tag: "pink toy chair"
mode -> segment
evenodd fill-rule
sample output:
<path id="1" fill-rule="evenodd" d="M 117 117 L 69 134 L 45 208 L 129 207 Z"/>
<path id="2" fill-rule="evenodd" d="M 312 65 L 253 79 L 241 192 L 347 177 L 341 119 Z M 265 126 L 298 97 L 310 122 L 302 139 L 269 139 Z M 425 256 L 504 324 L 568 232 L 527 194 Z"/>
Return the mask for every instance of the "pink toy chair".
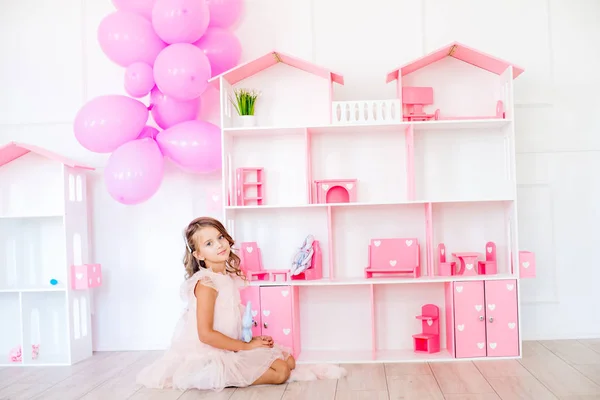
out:
<path id="1" fill-rule="evenodd" d="M 372 239 L 369 248 L 369 264 L 365 271 L 365 278 L 372 278 L 373 274 L 399 274 L 408 273 L 413 274 L 414 278 L 420 277 L 420 247 L 416 238 L 391 238 L 389 239 Z"/>
<path id="2" fill-rule="evenodd" d="M 266 270 L 263 268 L 261 251 L 256 242 L 243 242 L 241 245 L 240 255 L 241 263 L 240 268 L 245 273 L 249 280 L 268 281 L 275 281 L 277 276 L 283 275 L 284 280 L 288 280 L 289 270 Z"/>
<path id="3" fill-rule="evenodd" d="M 314 240 L 312 244 L 313 252 L 311 259 L 311 265 L 308 269 L 301 273 L 297 275 L 290 275 L 291 280 L 309 280 L 322 279 L 322 252 L 318 240 Z"/>
<path id="4" fill-rule="evenodd" d="M 486 245 L 486 249 L 485 253 L 486 261 L 478 261 L 478 274 L 482 275 L 486 275 L 497 274 L 496 246 L 494 242 L 487 242 Z"/>
<path id="5" fill-rule="evenodd" d="M 433 87 L 403 87 L 402 90 L 403 116 L 403 121 L 425 121 L 433 119 L 437 119 L 435 115 L 439 115 L 439 110 L 434 114 L 426 114 L 423 109 L 424 106 L 433 104 Z"/>
<path id="6" fill-rule="evenodd" d="M 415 353 L 435 353 L 440 351 L 440 338 L 439 315 L 439 308 L 432 304 L 427 304 L 422 307 L 421 315 L 415 317 L 422 321 L 422 333 L 413 335 L 414 349 Z"/>
<path id="7" fill-rule="evenodd" d="M 440 243 L 438 246 L 438 276 L 451 276 L 456 274 L 456 262 L 452 261 L 453 262 L 446 262 L 446 253 L 447 255 L 446 249 L 444 243 Z"/>

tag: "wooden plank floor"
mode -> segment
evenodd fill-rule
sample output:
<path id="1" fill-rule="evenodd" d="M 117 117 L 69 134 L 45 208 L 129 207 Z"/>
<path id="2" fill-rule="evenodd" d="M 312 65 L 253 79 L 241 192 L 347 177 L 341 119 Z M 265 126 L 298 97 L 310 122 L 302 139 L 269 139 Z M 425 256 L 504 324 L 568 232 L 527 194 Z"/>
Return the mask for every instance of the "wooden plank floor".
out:
<path id="1" fill-rule="evenodd" d="M 370 400 L 417 399 L 475 400 L 520 399 L 545 400 L 549 399 L 582 400 L 600 399 L 600 339 L 524 342 L 523 358 L 518 360 L 415 364 L 376 364 L 346 365 L 348 376 L 338 381 L 332 380 L 292 383 L 276 386 L 267 386 L 238 389 L 227 389 L 220 393 L 194 391 L 148 390 L 135 385 L 135 376 L 140 369 L 159 356 L 161 352 L 99 352 L 89 359 L 70 367 L 38 368 L 0 368 L 0 399 L 87 400 L 115 400 L 124 399 L 147 400 L 191 400 L 195 399 L 216 400 L 292 400 L 296 399 L 319 400 Z"/>

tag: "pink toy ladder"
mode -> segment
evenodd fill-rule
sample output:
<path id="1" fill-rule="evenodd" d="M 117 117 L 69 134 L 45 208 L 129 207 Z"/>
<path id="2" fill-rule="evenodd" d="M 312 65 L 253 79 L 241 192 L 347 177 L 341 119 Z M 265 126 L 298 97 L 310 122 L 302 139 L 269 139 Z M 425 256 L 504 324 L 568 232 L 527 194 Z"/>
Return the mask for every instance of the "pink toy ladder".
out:
<path id="1" fill-rule="evenodd" d="M 486 245 L 486 249 L 485 253 L 486 261 L 478 261 L 478 275 L 484 275 L 497 274 L 496 246 L 494 242 L 487 242 Z"/>
<path id="2" fill-rule="evenodd" d="M 439 308 L 435 305 L 431 304 L 427 304 L 422 307 L 421 315 L 415 317 L 422 321 L 422 333 L 413 335 L 414 347 L 414 351 L 418 353 L 434 353 L 440 351 L 440 338 L 439 315 Z"/>
<path id="3" fill-rule="evenodd" d="M 236 169 L 236 185 L 237 205 L 242 206 L 248 205 L 248 202 L 252 202 L 258 205 L 263 205 L 264 193 L 264 185 L 263 168 L 255 168 L 246 167 Z M 256 175 L 256 181 L 247 181 L 248 175 Z M 251 190 L 252 194 L 247 196 L 247 190 Z"/>

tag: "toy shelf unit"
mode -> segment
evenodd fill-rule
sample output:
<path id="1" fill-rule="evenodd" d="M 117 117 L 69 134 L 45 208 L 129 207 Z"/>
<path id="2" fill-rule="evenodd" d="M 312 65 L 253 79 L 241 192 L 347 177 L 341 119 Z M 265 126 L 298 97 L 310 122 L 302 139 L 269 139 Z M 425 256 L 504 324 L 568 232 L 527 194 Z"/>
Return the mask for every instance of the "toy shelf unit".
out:
<path id="1" fill-rule="evenodd" d="M 90 263 L 88 241 L 89 207 L 86 190 L 86 174 L 91 168 L 38 147 L 20 143 L 10 143 L 0 148 L 0 317 L 11 322 L 10 329 L 0 335 L 0 366 L 29 365 L 70 365 L 92 355 L 90 288 L 102 285 L 101 265 Z"/>
<path id="2" fill-rule="evenodd" d="M 250 282 L 241 298 L 252 302 L 255 335 L 266 332 L 291 347 L 301 363 L 425 362 L 463 359 L 512 358 L 520 357 L 520 279 L 535 276 L 535 253 L 519 247 L 516 188 L 513 82 L 523 69 L 455 42 L 391 72 L 386 79 L 398 85 L 395 99 L 342 101 L 333 98 L 335 83 L 344 84 L 341 75 L 276 51 L 237 67 L 211 80 L 221 92 L 224 218 Z M 256 105 L 256 126 L 246 126 L 232 111 L 230 98 L 239 87 L 263 92 Z"/>

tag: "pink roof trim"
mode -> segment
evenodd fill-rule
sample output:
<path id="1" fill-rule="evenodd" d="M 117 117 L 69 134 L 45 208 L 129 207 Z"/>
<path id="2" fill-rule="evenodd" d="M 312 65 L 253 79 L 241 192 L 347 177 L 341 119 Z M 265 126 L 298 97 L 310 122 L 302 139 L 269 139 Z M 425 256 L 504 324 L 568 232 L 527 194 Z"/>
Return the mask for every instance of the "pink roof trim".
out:
<path id="1" fill-rule="evenodd" d="M 238 65 L 227 71 L 210 79 L 209 82 L 217 81 L 219 77 L 223 77 L 232 85 L 238 82 L 272 66 L 280 62 L 342 85 L 344 84 L 344 80 L 343 76 L 328 69 L 298 58 L 278 51 L 273 51 L 254 60 Z"/>
<path id="2" fill-rule="evenodd" d="M 10 142 L 0 148 L 0 166 L 7 164 L 31 152 L 35 153 L 68 166 L 81 169 L 94 170 L 94 167 L 87 166 L 44 149 L 31 145 L 14 142 Z"/>
<path id="3" fill-rule="evenodd" d="M 496 74 L 501 75 L 509 66 L 513 66 L 513 79 L 519 76 L 525 70 L 516 65 L 467 46 L 458 42 L 453 42 L 422 57 L 398 68 L 387 74 L 386 83 L 398 79 L 399 73 L 403 76 L 407 75 L 440 60 L 445 57 L 449 56 Z"/>

